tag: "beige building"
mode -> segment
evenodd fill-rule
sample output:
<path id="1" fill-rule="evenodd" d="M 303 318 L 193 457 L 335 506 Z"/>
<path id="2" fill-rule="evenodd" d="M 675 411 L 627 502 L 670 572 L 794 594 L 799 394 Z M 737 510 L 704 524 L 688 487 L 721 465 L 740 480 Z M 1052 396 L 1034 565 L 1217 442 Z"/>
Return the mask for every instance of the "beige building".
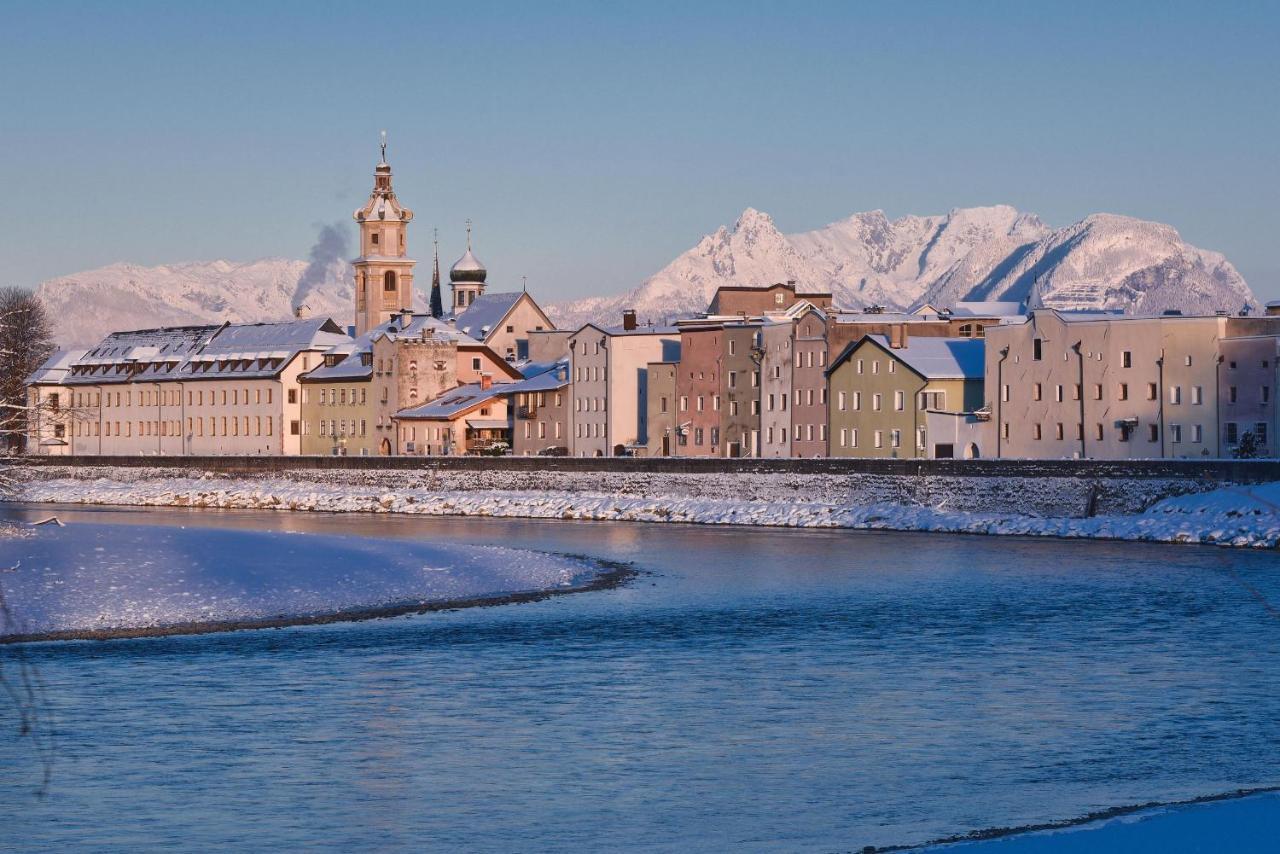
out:
<path id="1" fill-rule="evenodd" d="M 407 257 L 407 227 L 414 213 L 400 204 L 393 190 L 391 169 L 386 160 L 386 141 L 382 145 L 382 158 L 375 168 L 373 189 L 366 204 L 354 212 L 353 217 L 359 225 L 360 256 L 352 262 L 355 280 L 355 335 L 360 336 L 390 319 L 392 314 L 411 309 L 413 298 L 413 270 L 416 262 Z"/>
<path id="2" fill-rule="evenodd" d="M 936 445 L 931 442 L 927 426 L 930 411 L 977 409 L 983 397 L 983 341 L 975 339 L 922 338 L 909 340 L 904 335 L 891 339 L 881 336 L 869 336 L 847 346 L 829 368 L 831 456 L 912 458 L 957 456 L 952 437 L 941 437 Z"/>
<path id="3" fill-rule="evenodd" d="M 509 450 L 511 437 L 508 410 L 508 395 L 502 385 L 493 383 L 491 377 L 485 373 L 477 383 L 459 386 L 420 406 L 405 409 L 395 415 L 395 423 L 399 444 L 409 454 L 450 456 Z"/>
<path id="4" fill-rule="evenodd" d="M 680 362 L 664 361 L 649 364 L 646 369 L 648 398 L 647 429 L 647 456 L 672 456 L 676 454 L 677 440 L 677 388 L 676 375 Z"/>
<path id="5" fill-rule="evenodd" d="M 761 374 L 760 405 L 761 415 L 759 456 L 770 458 L 790 457 L 792 453 L 792 427 L 790 402 L 792 395 L 792 379 L 794 371 L 794 345 L 795 323 L 789 318 L 765 323 L 761 328 Z"/>
<path id="6" fill-rule="evenodd" d="M 322 318 L 273 323 L 183 327 L 115 333 L 70 365 L 64 382 L 72 397 L 72 406 L 85 415 L 72 424 L 72 453 L 119 455 L 298 455 L 301 444 L 301 408 L 298 377 L 321 361 L 324 352 L 351 340 L 330 320 Z"/>
<path id="7" fill-rule="evenodd" d="M 992 416 L 995 454 L 1015 458 L 1096 458 L 1101 459 L 1211 457 L 1229 454 L 1219 430 L 1219 404 L 1229 396 L 1230 381 L 1220 390 L 1219 342 L 1233 330 L 1248 331 L 1264 327 L 1269 319 L 1216 316 L 1135 317 L 1037 310 L 1023 323 L 986 329 L 986 405 Z"/>
<path id="8" fill-rule="evenodd" d="M 623 326 L 605 328 L 590 323 L 569 338 L 571 388 L 572 392 L 570 453 L 575 456 L 611 456 L 620 449 L 648 443 L 647 417 L 648 409 L 647 369 L 648 363 L 675 360 L 679 351 L 680 334 L 672 327 L 641 327 L 636 324 L 634 313 L 625 313 Z"/>
<path id="9" fill-rule="evenodd" d="M 1270 334 L 1242 335 L 1224 338 L 1220 343 L 1221 359 L 1219 365 L 1220 432 L 1221 446 L 1217 453 L 1221 456 L 1233 456 L 1240 448 L 1240 443 L 1245 434 L 1253 435 L 1257 456 L 1277 457 L 1277 433 L 1280 429 L 1276 392 L 1280 379 L 1280 326 Z M 1228 330 L 1245 324 L 1240 320 L 1230 320 Z"/>
<path id="10" fill-rule="evenodd" d="M 72 406 L 73 392 L 64 382 L 73 364 L 85 356 L 86 350 L 61 350 L 53 353 L 26 381 L 27 392 L 26 433 L 25 449 L 27 454 L 47 456 L 69 456 L 72 451 L 71 439 L 74 431 L 74 424 L 78 418 L 96 420 L 96 410 L 88 407 L 82 412 Z"/>

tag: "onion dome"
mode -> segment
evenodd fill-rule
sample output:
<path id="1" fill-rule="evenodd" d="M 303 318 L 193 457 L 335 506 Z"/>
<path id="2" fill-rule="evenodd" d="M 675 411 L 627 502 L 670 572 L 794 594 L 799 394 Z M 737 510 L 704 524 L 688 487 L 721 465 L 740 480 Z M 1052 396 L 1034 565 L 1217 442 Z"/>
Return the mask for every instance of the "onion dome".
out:
<path id="1" fill-rule="evenodd" d="M 475 256 L 469 247 L 466 252 L 452 267 L 450 271 L 450 282 L 455 283 L 476 283 L 481 284 L 485 283 L 487 276 L 487 269 Z"/>

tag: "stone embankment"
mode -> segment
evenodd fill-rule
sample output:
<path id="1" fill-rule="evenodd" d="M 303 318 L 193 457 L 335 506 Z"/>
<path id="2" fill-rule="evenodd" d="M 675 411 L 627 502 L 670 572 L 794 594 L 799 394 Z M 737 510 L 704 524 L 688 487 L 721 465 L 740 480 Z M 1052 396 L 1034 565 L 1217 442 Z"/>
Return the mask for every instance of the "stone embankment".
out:
<path id="1" fill-rule="evenodd" d="M 788 465 L 715 460 L 698 472 L 643 464 L 663 461 L 572 460 L 573 465 L 537 466 L 522 460 L 452 460 L 391 467 L 369 460 L 356 467 L 289 466 L 290 460 L 273 460 L 269 466 L 245 466 L 243 459 L 222 458 L 221 470 L 196 468 L 187 459 L 176 465 L 53 465 L 23 466 L 17 472 L 20 500 L 87 504 L 483 516 L 805 527 L 882 529 L 1186 542 L 1273 548 L 1280 539 L 1280 482 L 1257 484 L 1272 472 L 1265 465 L 1234 468 L 1229 461 L 1198 465 L 1198 471 L 1178 464 L 1074 465 L 985 462 L 966 471 L 963 463 L 921 469 L 912 461 L 858 461 L 898 465 L 831 466 L 832 461 L 777 461 Z"/>

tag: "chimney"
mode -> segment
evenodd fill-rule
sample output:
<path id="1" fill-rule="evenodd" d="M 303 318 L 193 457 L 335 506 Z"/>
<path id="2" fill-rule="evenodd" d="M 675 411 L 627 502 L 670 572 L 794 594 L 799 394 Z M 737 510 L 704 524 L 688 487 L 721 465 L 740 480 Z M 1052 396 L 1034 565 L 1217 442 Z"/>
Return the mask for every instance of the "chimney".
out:
<path id="1" fill-rule="evenodd" d="M 482 373 L 480 376 L 480 386 L 481 390 L 489 390 L 492 385 L 492 376 L 488 373 Z"/>
<path id="2" fill-rule="evenodd" d="M 891 349 L 901 349 L 907 346 L 908 331 L 905 323 L 896 323 L 889 326 L 889 344 Z"/>
<path id="3" fill-rule="evenodd" d="M 631 331 L 637 329 L 637 322 L 636 311 L 633 309 L 624 309 L 622 315 L 622 327 L 624 331 Z"/>

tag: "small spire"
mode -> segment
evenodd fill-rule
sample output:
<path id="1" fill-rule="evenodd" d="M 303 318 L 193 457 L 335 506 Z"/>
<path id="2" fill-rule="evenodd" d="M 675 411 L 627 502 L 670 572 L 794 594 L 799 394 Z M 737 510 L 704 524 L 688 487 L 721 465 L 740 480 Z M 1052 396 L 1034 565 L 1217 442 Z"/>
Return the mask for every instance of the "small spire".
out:
<path id="1" fill-rule="evenodd" d="M 381 136 L 381 163 L 386 164 L 387 131 L 382 129 L 380 136 Z"/>
<path id="2" fill-rule="evenodd" d="M 522 275 L 522 291 L 527 294 L 527 276 Z"/>
<path id="3" fill-rule="evenodd" d="M 466 221 L 466 242 L 467 250 L 470 251 L 471 249 L 471 239 L 472 221 L 469 217 Z"/>

